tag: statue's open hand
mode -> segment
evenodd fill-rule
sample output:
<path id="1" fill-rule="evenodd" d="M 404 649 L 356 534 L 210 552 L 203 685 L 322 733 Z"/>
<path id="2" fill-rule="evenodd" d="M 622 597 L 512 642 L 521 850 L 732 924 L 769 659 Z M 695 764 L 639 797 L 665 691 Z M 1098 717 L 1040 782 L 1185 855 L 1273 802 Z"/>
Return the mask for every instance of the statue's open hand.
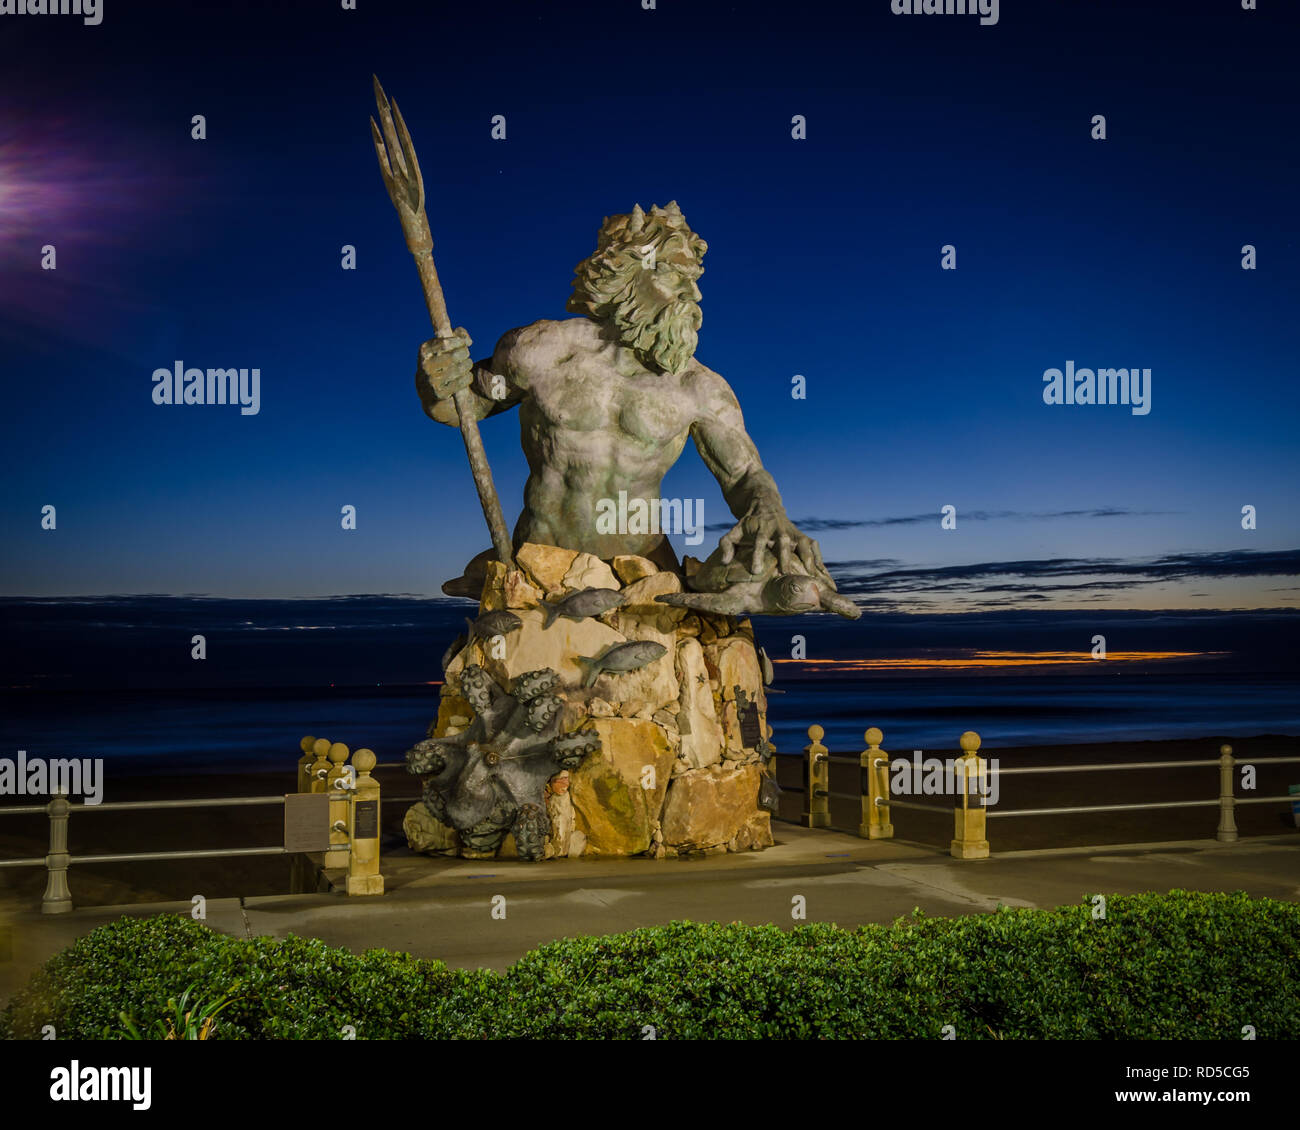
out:
<path id="1" fill-rule="evenodd" d="M 460 389 L 469 387 L 473 378 L 473 364 L 468 351 L 473 342 L 463 328 L 459 328 L 448 338 L 434 338 L 423 343 L 419 348 L 416 382 L 418 392 L 427 409 L 437 402 L 452 399 Z"/>
<path id="2" fill-rule="evenodd" d="M 742 520 L 720 539 L 721 559 L 724 564 L 730 563 L 738 549 L 751 546 L 750 573 L 759 574 L 767 569 L 769 551 L 775 551 L 779 574 L 804 573 L 824 583 L 833 591 L 835 587 L 826 571 L 817 542 L 801 532 L 786 515 L 780 503 L 761 499 L 756 501 Z"/>

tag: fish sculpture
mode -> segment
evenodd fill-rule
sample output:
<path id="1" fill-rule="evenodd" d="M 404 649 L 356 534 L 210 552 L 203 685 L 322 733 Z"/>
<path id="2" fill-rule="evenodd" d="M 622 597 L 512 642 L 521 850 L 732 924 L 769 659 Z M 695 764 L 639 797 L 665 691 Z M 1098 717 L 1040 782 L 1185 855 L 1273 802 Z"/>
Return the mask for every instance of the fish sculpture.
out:
<path id="1" fill-rule="evenodd" d="M 522 627 L 522 620 L 513 613 L 503 610 L 483 614 L 472 622 L 466 617 L 469 642 L 476 638 L 489 639 L 499 635 L 504 636 Z"/>
<path id="2" fill-rule="evenodd" d="M 562 616 L 569 619 L 578 620 L 595 617 L 620 606 L 625 602 L 625 596 L 616 590 L 605 588 L 587 588 L 555 602 L 544 602 L 541 606 L 544 612 L 544 628 L 549 628 L 558 616 Z"/>
<path id="3" fill-rule="evenodd" d="M 639 669 L 667 654 L 667 649 L 663 644 L 653 641 L 631 641 L 608 648 L 600 657 L 577 657 L 578 663 L 589 667 L 584 683 L 584 687 L 591 687 L 602 672 L 625 674 Z"/>

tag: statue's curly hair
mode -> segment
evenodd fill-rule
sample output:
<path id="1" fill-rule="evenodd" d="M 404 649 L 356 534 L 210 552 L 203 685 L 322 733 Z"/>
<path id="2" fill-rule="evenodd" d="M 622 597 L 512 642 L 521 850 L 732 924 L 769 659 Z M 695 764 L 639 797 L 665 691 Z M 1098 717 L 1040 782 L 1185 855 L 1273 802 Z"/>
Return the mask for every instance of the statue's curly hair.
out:
<path id="1" fill-rule="evenodd" d="M 688 250 L 698 265 L 707 251 L 708 244 L 689 228 L 675 200 L 663 208 L 653 206 L 648 214 L 637 205 L 631 213 L 606 217 L 600 230 L 596 251 L 576 266 L 572 294 L 565 306 L 569 312 L 601 320 L 615 316 L 621 309 L 626 311 L 637 274 L 643 269 L 644 257 L 651 248 L 658 259 L 682 250 Z"/>

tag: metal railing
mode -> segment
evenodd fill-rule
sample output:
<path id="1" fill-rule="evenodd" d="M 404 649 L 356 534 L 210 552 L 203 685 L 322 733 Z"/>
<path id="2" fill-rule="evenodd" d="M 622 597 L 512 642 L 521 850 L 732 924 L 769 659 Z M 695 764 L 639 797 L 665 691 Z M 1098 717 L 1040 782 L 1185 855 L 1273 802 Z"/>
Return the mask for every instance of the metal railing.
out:
<path id="1" fill-rule="evenodd" d="M 66 794 L 57 793 L 44 805 L 0 806 L 0 816 L 45 814 L 49 819 L 48 855 L 37 857 L 0 859 L 0 868 L 46 867 L 47 879 L 41 907 L 43 913 L 62 913 L 74 909 L 67 873 L 72 864 L 127 863 L 303 854 L 283 845 L 111 853 L 71 853 L 68 848 L 68 829 L 72 812 L 86 813 L 286 805 L 286 796 L 223 797 L 71 804 Z M 338 784 L 350 776 L 343 769 L 350 752 L 343 744 L 306 736 L 300 744 L 304 756 L 299 761 L 298 792 L 325 792 L 331 790 L 331 844 L 326 856 L 333 855 L 333 863 L 349 863 L 355 841 L 351 804 L 354 798 L 346 791 L 356 786 Z M 372 763 L 367 769 L 361 761 L 361 778 L 369 782 L 371 799 L 379 800 L 378 783 L 368 776 L 370 769 L 404 766 L 405 762 Z M 386 797 L 391 803 L 416 802 L 421 797 Z M 352 781 L 357 781 L 356 769 L 350 766 Z M 374 759 L 369 750 L 357 750 L 358 757 L 364 753 Z M 364 867 L 367 872 L 378 875 L 374 868 Z"/>
<path id="2" fill-rule="evenodd" d="M 1264 766 L 1300 763 L 1300 757 L 1235 757 L 1231 745 L 1221 745 L 1218 758 L 1207 759 L 1034 766 L 990 767 L 987 759 L 980 757 L 981 736 L 973 731 L 964 732 L 958 742 L 963 754 L 953 762 L 954 777 L 962 782 L 950 805 L 919 802 L 892 795 L 889 775 L 897 764 L 915 764 L 904 759 L 895 762 L 880 746 L 884 734 L 876 727 L 863 734 L 868 748 L 856 757 L 833 755 L 821 744 L 824 728 L 815 725 L 808 728 L 810 742 L 803 752 L 804 785 L 783 790 L 804 794 L 804 810 L 800 822 L 809 827 L 830 827 L 829 799 L 861 799 L 862 818 L 858 834 L 866 838 L 890 838 L 894 833 L 891 817 L 892 808 L 945 814 L 953 811 L 955 828 L 950 850 L 954 858 L 986 858 L 989 853 L 985 821 L 989 818 L 1062 815 L 1202 807 L 1215 807 L 1220 811 L 1216 839 L 1224 843 L 1238 840 L 1234 809 L 1242 804 L 1290 804 L 1300 800 L 1299 794 L 1241 797 L 1236 795 L 1234 770 L 1243 765 Z M 1218 797 L 1184 800 L 1006 809 L 991 806 L 988 800 L 989 773 L 998 776 L 1219 767 Z M 861 772 L 861 790 L 858 795 L 829 790 L 829 763 L 857 763 Z"/>
<path id="3" fill-rule="evenodd" d="M 67 876 L 71 863 L 87 864 L 288 854 L 283 845 L 247 848 L 233 848 L 73 855 L 68 849 L 68 826 L 71 813 L 75 810 L 82 813 L 117 811 L 284 804 L 284 796 L 270 797 L 211 798 L 189 800 L 139 801 L 73 805 L 64 794 L 56 794 L 47 804 L 6 807 L 0 808 L 0 815 L 47 814 L 49 821 L 49 853 L 43 857 L 0 860 L 0 868 L 32 866 L 44 866 L 47 870 L 47 880 L 42 902 L 42 913 L 60 913 L 72 910 L 72 898 Z"/>
<path id="4" fill-rule="evenodd" d="M 1290 794 L 1256 797 L 1235 796 L 1234 769 L 1243 765 L 1263 766 L 1300 763 L 1300 757 L 1235 758 L 1230 745 L 1222 745 L 1217 759 L 1009 767 L 992 769 L 996 776 L 1220 767 L 1220 786 L 1217 798 L 1018 809 L 995 808 L 987 803 L 988 762 L 977 755 L 982 738 L 971 730 L 960 736 L 962 787 L 951 806 L 904 800 L 891 795 L 889 775 L 895 763 L 880 746 L 884 734 L 874 726 L 863 734 L 868 747 L 857 757 L 831 754 L 821 742 L 824 729 L 816 724 L 808 729 L 810 743 L 803 751 L 804 785 L 782 788 L 805 797 L 800 822 L 809 827 L 830 827 L 830 799 L 861 800 L 862 820 L 857 834 L 868 839 L 893 837 L 892 808 L 954 815 L 954 836 L 950 849 L 955 858 L 985 858 L 990 854 L 984 824 L 990 817 L 1041 816 L 1217 806 L 1219 810 L 1218 841 L 1236 842 L 1235 808 L 1241 804 L 1295 803 L 1300 796 Z M 351 751 L 343 744 L 307 737 L 299 744 L 303 754 L 298 763 L 298 793 L 328 793 L 330 800 L 330 847 L 319 856 L 320 866 L 349 866 L 348 893 L 364 894 L 383 893 L 382 877 L 378 871 L 378 832 L 359 838 L 355 815 L 358 785 L 378 807 L 379 785 L 369 774 L 372 769 L 405 767 L 405 761 L 377 763 L 369 750 L 357 750 L 357 765 L 345 765 Z M 283 845 L 73 855 L 68 849 L 68 824 L 74 805 L 61 793 L 45 804 L 0 807 L 0 816 L 45 814 L 49 821 L 49 853 L 44 856 L 0 860 L 0 868 L 45 867 L 48 875 L 41 911 L 55 914 L 73 909 L 67 875 L 70 865 L 302 854 Z M 116 802 L 74 806 L 81 813 L 285 805 L 285 795 Z M 830 763 L 857 764 L 861 772 L 859 793 L 832 792 L 829 787 Z M 393 803 L 413 803 L 421 797 L 396 797 Z M 767 771 L 775 775 L 776 761 L 771 759 Z"/>

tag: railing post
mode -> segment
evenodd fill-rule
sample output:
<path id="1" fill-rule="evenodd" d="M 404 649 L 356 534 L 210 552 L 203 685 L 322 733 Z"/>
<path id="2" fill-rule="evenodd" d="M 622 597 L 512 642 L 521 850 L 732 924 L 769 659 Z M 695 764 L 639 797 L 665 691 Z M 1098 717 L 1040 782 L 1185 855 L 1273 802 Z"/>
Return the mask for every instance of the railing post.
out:
<path id="1" fill-rule="evenodd" d="M 814 724 L 808 728 L 807 733 L 811 741 L 805 748 L 805 801 L 802 822 L 808 828 L 826 827 L 830 826 L 829 801 L 829 765 L 827 748 L 820 743 L 825 731 L 821 726 Z"/>
<path id="2" fill-rule="evenodd" d="M 352 758 L 357 775 L 355 789 L 351 791 L 350 800 L 351 809 L 348 824 L 350 843 L 346 889 L 348 895 L 375 895 L 384 893 L 384 878 L 379 872 L 380 860 L 380 785 L 369 773 L 376 763 L 376 755 L 370 749 L 359 749 Z"/>
<path id="3" fill-rule="evenodd" d="M 950 845 L 950 855 L 957 859 L 975 859 L 988 858 L 990 853 L 986 832 L 985 796 L 983 785 L 986 763 L 977 754 L 982 739 L 975 731 L 967 731 L 961 735 L 959 742 L 963 755 L 954 766 L 954 781 L 957 786 L 954 807 L 955 833 Z M 973 781 L 976 791 L 971 795 L 970 786 Z"/>
<path id="4" fill-rule="evenodd" d="M 310 778 L 308 792 L 318 793 L 327 791 L 328 785 L 327 781 L 330 763 L 327 756 L 332 744 L 326 739 L 322 738 L 315 741 L 313 748 L 315 756 L 309 770 Z"/>
<path id="5" fill-rule="evenodd" d="M 870 839 L 892 838 L 894 833 L 889 806 L 889 755 L 879 747 L 884 735 L 880 729 L 873 727 L 865 731 L 864 736 L 868 748 L 861 754 L 860 767 L 863 818 L 859 828 L 859 836 Z M 878 797 L 882 803 L 877 804 Z"/>
<path id="6" fill-rule="evenodd" d="M 1234 770 L 1235 764 L 1232 746 L 1224 743 L 1220 749 L 1220 817 L 1216 837 L 1219 842 L 1235 842 L 1238 838 L 1238 832 L 1235 822 Z"/>
<path id="7" fill-rule="evenodd" d="M 74 910 L 67 878 L 69 858 L 68 850 L 68 823 L 71 806 L 66 796 L 60 793 L 52 797 L 47 806 L 50 823 L 49 852 L 46 858 L 47 870 L 47 884 L 42 901 L 42 913 L 47 914 L 65 913 Z"/>
<path id="8" fill-rule="evenodd" d="M 302 793 L 311 792 L 311 767 L 315 759 L 314 747 L 317 739 L 313 736 L 304 736 L 299 743 L 302 754 L 298 762 L 298 783 L 297 792 Z"/>
<path id="9" fill-rule="evenodd" d="M 330 850 L 325 853 L 323 864 L 325 868 L 346 867 L 348 856 L 350 804 L 346 784 L 348 775 L 345 764 L 350 754 L 349 747 L 343 743 L 333 743 L 327 753 L 331 766 L 327 776 L 327 790 L 329 797 Z"/>

